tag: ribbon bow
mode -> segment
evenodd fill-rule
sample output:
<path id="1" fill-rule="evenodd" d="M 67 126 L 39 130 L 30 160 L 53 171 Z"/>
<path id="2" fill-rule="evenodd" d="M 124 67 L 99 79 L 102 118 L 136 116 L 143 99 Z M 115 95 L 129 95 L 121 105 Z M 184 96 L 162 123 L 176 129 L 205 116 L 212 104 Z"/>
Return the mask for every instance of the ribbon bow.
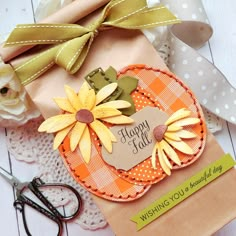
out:
<path id="1" fill-rule="evenodd" d="M 140 0 L 136 1 L 130 0 L 111 0 L 104 8 L 98 20 L 94 22 L 86 27 L 81 26 L 77 24 L 29 24 L 17 25 L 6 41 L 5 46 L 24 45 L 51 44 L 56 44 L 54 46 L 41 53 L 27 61 L 15 69 L 18 76 L 21 80 L 22 84 L 27 84 L 38 77 L 55 64 L 63 67 L 71 74 L 76 73 L 84 62 L 93 41 L 98 32 L 105 29 L 113 27 L 128 29 L 142 29 L 171 24 L 178 23 L 179 21 L 166 7 L 162 6 L 148 8 L 146 0 Z"/>

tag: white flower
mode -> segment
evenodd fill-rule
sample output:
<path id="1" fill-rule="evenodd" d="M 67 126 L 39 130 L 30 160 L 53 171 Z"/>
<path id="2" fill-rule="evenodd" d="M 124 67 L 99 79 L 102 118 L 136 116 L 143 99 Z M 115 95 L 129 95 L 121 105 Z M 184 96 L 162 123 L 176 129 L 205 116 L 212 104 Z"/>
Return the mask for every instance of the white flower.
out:
<path id="1" fill-rule="evenodd" d="M 32 102 L 29 98 L 24 88 L 21 84 L 18 78 L 15 73 L 14 69 L 8 64 L 4 64 L 1 60 L 0 62 L 0 126 L 5 127 L 21 125 L 25 123 L 30 119 L 37 117 L 40 115 L 39 111 L 37 110 Z"/>

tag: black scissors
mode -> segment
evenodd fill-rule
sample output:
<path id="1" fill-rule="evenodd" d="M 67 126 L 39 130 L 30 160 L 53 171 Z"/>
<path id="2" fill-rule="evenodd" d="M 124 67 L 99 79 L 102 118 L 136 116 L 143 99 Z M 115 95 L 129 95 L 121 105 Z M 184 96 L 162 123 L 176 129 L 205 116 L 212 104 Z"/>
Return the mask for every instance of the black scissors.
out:
<path id="1" fill-rule="evenodd" d="M 28 182 L 22 182 L 12 175 L 7 171 L 0 166 L 0 173 L 16 190 L 16 199 L 13 204 L 15 208 L 19 210 L 22 214 L 23 222 L 26 232 L 28 236 L 32 236 L 29 230 L 27 223 L 25 212 L 25 204 L 31 207 L 40 213 L 44 215 L 54 222 L 58 225 L 58 231 L 57 236 L 60 236 L 62 233 L 63 224 L 61 223 L 75 218 L 79 213 L 81 209 L 82 205 L 82 200 L 80 195 L 77 190 L 70 186 L 66 184 L 48 183 L 44 183 L 40 178 L 36 177 L 32 181 Z M 43 192 L 39 189 L 43 187 L 58 187 L 64 189 L 70 190 L 76 197 L 78 202 L 78 207 L 72 215 L 66 216 L 62 215 L 52 204 L 42 193 Z M 28 189 L 43 203 L 46 208 L 44 208 L 28 197 L 23 192 Z"/>

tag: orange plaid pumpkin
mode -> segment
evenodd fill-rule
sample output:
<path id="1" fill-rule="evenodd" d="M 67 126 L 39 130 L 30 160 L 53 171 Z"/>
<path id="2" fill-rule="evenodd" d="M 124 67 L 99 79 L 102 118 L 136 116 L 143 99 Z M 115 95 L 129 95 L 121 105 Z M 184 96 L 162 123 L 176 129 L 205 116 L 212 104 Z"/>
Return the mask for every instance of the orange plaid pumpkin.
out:
<path id="1" fill-rule="evenodd" d="M 78 150 L 71 152 L 69 142 L 69 137 L 60 145 L 59 149 L 65 163 L 73 177 L 89 191 L 103 198 L 115 201 L 130 201 L 138 198 L 145 194 L 152 185 L 162 180 L 166 175 L 157 161 L 157 168 L 155 171 L 152 167 L 150 157 L 128 171 L 118 170 L 104 162 L 101 156 L 101 145 L 97 136 L 90 130 L 93 144 L 91 160 L 88 164 L 85 163 Z M 119 72 L 118 77 L 126 75 L 137 78 L 139 81 L 137 89 L 131 94 L 137 111 L 141 110 L 144 106 L 151 106 L 164 111 L 169 115 L 181 108 L 186 108 L 191 111 L 192 116 L 200 119 L 200 123 L 192 127 L 187 127 L 191 132 L 195 133 L 196 138 L 185 141 L 194 151 L 194 155 L 186 155 L 176 150 L 181 161 L 181 166 L 174 165 L 174 168 L 182 168 L 196 161 L 200 156 L 204 148 L 206 140 L 206 129 L 203 114 L 200 105 L 190 89 L 179 79 L 172 73 L 143 65 L 130 65 Z"/>

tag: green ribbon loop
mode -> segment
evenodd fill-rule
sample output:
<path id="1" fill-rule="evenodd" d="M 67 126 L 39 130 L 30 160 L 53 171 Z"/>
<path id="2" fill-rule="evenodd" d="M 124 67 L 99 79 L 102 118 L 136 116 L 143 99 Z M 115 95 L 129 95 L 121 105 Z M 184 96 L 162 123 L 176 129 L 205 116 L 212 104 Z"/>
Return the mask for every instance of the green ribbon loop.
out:
<path id="1" fill-rule="evenodd" d="M 26 85 L 46 71 L 55 64 L 57 64 L 62 67 L 71 74 L 73 74 L 77 72 L 83 63 L 88 53 L 92 43 L 97 33 L 105 28 L 115 27 L 129 29 L 141 29 L 154 27 L 164 25 L 172 24 L 181 22 L 168 9 L 163 6 L 148 8 L 145 0 L 134 1 L 132 0 L 111 0 L 104 8 L 98 20 L 94 22 L 90 25 L 85 27 L 75 24 L 29 24 L 17 25 L 10 35 L 5 44 L 5 46 L 25 45 L 50 44 L 54 44 L 53 47 L 45 51 L 30 59 L 15 69 L 15 70 L 23 85 Z"/>

